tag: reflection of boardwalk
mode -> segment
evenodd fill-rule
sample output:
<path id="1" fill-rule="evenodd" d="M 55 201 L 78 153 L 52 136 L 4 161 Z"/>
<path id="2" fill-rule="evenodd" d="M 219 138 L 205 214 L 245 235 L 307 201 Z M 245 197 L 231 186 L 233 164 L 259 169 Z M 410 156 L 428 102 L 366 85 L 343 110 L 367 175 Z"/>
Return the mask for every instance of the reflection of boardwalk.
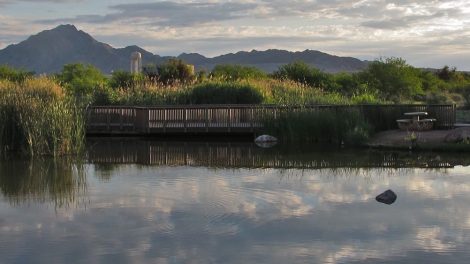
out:
<path id="1" fill-rule="evenodd" d="M 451 168 L 456 163 L 434 156 L 414 156 L 392 153 L 360 151 L 319 152 L 304 154 L 296 152 L 287 154 L 279 150 L 268 150 L 259 148 L 249 143 L 186 143 L 164 142 L 129 140 L 131 141 L 100 141 L 91 145 L 88 156 L 89 162 L 93 163 L 116 164 L 139 164 L 163 166 L 194 166 L 240 168 L 309 168 L 313 169 L 330 168 L 359 168 L 374 167 L 397 168 L 415 167 L 426 168 Z"/>

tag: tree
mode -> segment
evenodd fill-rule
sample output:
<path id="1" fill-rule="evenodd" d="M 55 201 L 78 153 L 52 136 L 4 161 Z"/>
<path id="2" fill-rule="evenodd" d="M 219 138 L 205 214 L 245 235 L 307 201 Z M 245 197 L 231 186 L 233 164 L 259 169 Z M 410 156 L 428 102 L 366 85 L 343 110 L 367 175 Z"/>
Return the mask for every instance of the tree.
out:
<path id="1" fill-rule="evenodd" d="M 144 76 L 149 80 L 154 82 L 158 81 L 159 77 L 158 73 L 158 69 L 156 64 L 147 64 L 149 65 L 145 65 L 142 70 Z"/>
<path id="2" fill-rule="evenodd" d="M 456 67 L 450 68 L 450 67 L 446 65 L 442 69 L 438 70 L 436 74 L 440 79 L 445 81 L 449 81 L 454 78 L 455 78 L 456 74 Z"/>
<path id="3" fill-rule="evenodd" d="M 109 81 L 110 86 L 113 88 L 120 88 L 127 89 L 134 88 L 136 84 L 144 79 L 142 74 L 133 74 L 129 72 L 123 71 L 114 71 L 112 74 L 111 78 Z"/>
<path id="4" fill-rule="evenodd" d="M 261 70 L 255 67 L 246 66 L 238 65 L 225 64 L 223 65 L 219 65 L 215 66 L 211 73 L 211 76 L 217 78 L 230 81 L 231 80 L 251 79 L 256 78 L 261 79 L 267 77 L 267 74 Z"/>
<path id="5" fill-rule="evenodd" d="M 20 69 L 15 69 L 6 65 L 0 65 L 0 79 L 5 79 L 14 82 L 22 82 L 26 79 L 33 76 L 35 72 L 30 72 Z"/>
<path id="6" fill-rule="evenodd" d="M 78 64 L 68 64 L 64 66 L 62 70 L 57 76 L 58 80 L 67 88 L 75 94 L 78 95 L 88 95 L 93 94 L 94 90 L 107 84 L 107 78 L 102 74 L 100 70 L 93 66 L 88 64 L 87 65 L 76 63 Z"/>
<path id="7" fill-rule="evenodd" d="M 302 83 L 308 85 L 312 87 L 318 88 L 330 91 L 338 90 L 338 87 L 334 80 L 332 75 L 324 72 L 316 68 L 310 66 L 303 62 L 299 61 L 293 63 L 287 64 L 279 67 L 278 71 L 274 72 L 273 75 L 275 78 L 282 79 L 287 79 Z"/>
<path id="8" fill-rule="evenodd" d="M 185 83 L 193 81 L 195 77 L 194 70 L 194 66 L 186 64 L 182 60 L 178 59 L 170 59 L 165 63 L 157 66 L 158 78 L 159 81 L 165 84 L 171 84 L 177 82 L 181 82 Z"/>
<path id="9" fill-rule="evenodd" d="M 383 98 L 387 100 L 398 101 L 410 99 L 413 96 L 419 94 L 423 94 L 423 85 L 420 77 L 421 71 L 407 64 L 406 61 L 400 58 L 387 58 L 385 59 L 380 59 L 370 63 L 367 69 L 360 73 L 360 77 L 362 82 L 367 85 L 368 89 L 378 91 Z"/>

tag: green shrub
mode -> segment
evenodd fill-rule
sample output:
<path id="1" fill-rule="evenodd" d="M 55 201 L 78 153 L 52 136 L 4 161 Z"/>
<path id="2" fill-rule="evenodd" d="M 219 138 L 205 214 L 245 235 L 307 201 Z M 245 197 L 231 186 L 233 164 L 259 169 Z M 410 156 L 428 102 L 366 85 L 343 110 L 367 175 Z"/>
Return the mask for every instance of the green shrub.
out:
<path id="1" fill-rule="evenodd" d="M 119 88 L 126 89 L 130 89 L 134 88 L 140 83 L 144 81 L 145 79 L 143 74 L 133 74 L 129 72 L 123 71 L 117 71 L 113 72 L 109 81 L 110 88 L 111 87 L 115 89 Z"/>
<path id="2" fill-rule="evenodd" d="M 68 64 L 63 67 L 63 69 L 57 76 L 57 78 L 65 88 L 73 94 L 78 97 L 86 98 L 93 94 L 94 90 L 107 85 L 107 78 L 102 74 L 100 70 L 95 67 L 91 65 L 77 64 Z"/>
<path id="3" fill-rule="evenodd" d="M 219 65 L 215 66 L 211 73 L 211 77 L 221 80 L 229 81 L 233 81 L 247 79 L 263 79 L 267 78 L 267 74 L 261 70 L 255 67 L 236 65 L 224 64 L 226 65 Z"/>
<path id="4" fill-rule="evenodd" d="M 216 82 L 208 82 L 194 86 L 185 97 L 186 97 L 186 102 L 190 104 L 258 104 L 263 101 L 263 97 L 258 90 L 248 84 Z"/>
<path id="5" fill-rule="evenodd" d="M 188 83 L 192 82 L 195 78 L 194 66 L 185 63 L 181 60 L 177 59 L 170 59 L 165 63 L 157 66 L 158 77 L 158 81 L 162 83 L 167 85 L 172 84 L 177 82 L 184 83 Z"/>
<path id="6" fill-rule="evenodd" d="M 413 95 L 422 94 L 424 93 L 423 86 L 423 82 L 421 78 L 421 71 L 407 64 L 405 60 L 398 58 L 388 58 L 384 60 L 382 59 L 370 63 L 367 69 L 359 74 L 359 78 L 361 78 L 361 82 L 365 84 L 372 92 L 377 91 L 383 99 L 398 102 L 412 98 Z"/>
<path id="7" fill-rule="evenodd" d="M 6 65 L 0 65 L 0 80 L 6 80 L 14 82 L 22 82 L 31 77 L 35 74 L 32 72 L 24 71 L 26 70 L 15 69 Z"/>
<path id="8" fill-rule="evenodd" d="M 308 85 L 312 87 L 319 88 L 328 91 L 335 91 L 339 89 L 338 84 L 334 80 L 332 75 L 321 71 L 313 67 L 311 67 L 307 64 L 303 62 L 296 62 L 281 66 L 277 71 L 273 73 L 273 76 L 278 79 L 287 79 L 302 83 Z"/>

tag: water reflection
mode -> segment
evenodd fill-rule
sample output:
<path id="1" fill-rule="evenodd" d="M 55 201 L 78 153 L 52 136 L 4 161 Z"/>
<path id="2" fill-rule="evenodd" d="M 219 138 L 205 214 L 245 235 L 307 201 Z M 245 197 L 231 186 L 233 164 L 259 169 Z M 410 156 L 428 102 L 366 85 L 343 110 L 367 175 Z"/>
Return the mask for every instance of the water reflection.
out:
<path id="1" fill-rule="evenodd" d="M 280 168 L 284 169 L 295 168 L 312 169 L 335 168 L 451 168 L 457 165 L 470 165 L 470 158 L 460 154 L 444 153 L 437 154 L 428 152 L 418 153 L 394 151 L 354 150 L 335 149 L 330 146 L 308 146 L 304 149 L 298 147 L 280 146 L 269 149 L 260 148 L 253 143 L 195 142 L 172 142 L 133 140 L 106 140 L 100 139 L 94 141 L 90 139 L 88 153 L 88 162 L 98 164 L 136 164 L 166 166 L 193 166 L 231 168 Z"/>
<path id="2" fill-rule="evenodd" d="M 50 203 L 57 207 L 67 206 L 75 202 L 76 193 L 86 192 L 86 177 L 82 166 L 74 160 L 66 159 L 51 159 L 45 158 L 36 160 L 24 159 L 0 160 L 0 192 L 8 199 L 10 203 L 19 205 L 23 203 L 32 201 L 42 203 Z"/>
<path id="3" fill-rule="evenodd" d="M 57 210 L 45 209 L 33 202 L 26 208 L 9 203 L 9 196 L 4 187 L 0 199 L 0 263 L 61 263 L 73 261 L 80 263 L 355 263 L 466 263 L 470 256 L 470 185 L 469 168 L 455 165 L 465 162 L 466 158 L 440 154 L 422 154 L 347 151 L 314 153 L 277 149 L 267 152 L 254 147 L 246 149 L 241 144 L 191 143 L 172 143 L 132 141 L 130 147 L 124 142 L 111 141 L 104 149 L 95 144 L 87 156 L 91 163 L 86 165 L 86 195 L 88 202 L 86 207 L 64 207 Z M 384 206 L 375 201 L 376 195 L 390 188 L 400 196 L 392 206 Z M 150 157 L 131 150 L 140 147 L 150 149 L 157 147 L 170 152 L 149 151 Z M 445 164 L 444 168 L 429 169 L 436 159 Z M 356 167 L 328 168 L 332 164 L 355 164 Z M 34 193 L 34 191 L 19 191 L 20 187 L 9 193 Z M 14 171 L 2 169 L 2 187 L 4 179 L 3 171 L 14 175 Z M 370 168 L 386 161 L 385 168 Z M 406 164 L 408 168 L 392 168 L 397 164 Z M 112 159 L 103 159 L 107 148 Z M 44 168 L 29 164 L 33 171 Z M 172 158 L 175 149 L 179 151 L 177 158 Z M 48 165 L 49 170 L 54 175 L 54 166 Z M 311 164 L 327 164 L 319 168 Z M 334 163 L 343 158 L 346 163 Z M 212 155 L 213 161 L 208 160 L 207 155 Z M 236 166 L 237 160 L 245 163 Z M 225 156 L 226 164 L 221 163 Z"/>

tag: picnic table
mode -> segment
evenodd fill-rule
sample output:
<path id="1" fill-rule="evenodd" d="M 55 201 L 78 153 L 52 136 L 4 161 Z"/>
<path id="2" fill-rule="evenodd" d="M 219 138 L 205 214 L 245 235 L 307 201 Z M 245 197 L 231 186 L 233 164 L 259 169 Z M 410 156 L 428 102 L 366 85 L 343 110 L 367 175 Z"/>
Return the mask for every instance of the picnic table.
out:
<path id="1" fill-rule="evenodd" d="M 420 120 L 420 116 L 426 116 L 429 114 L 426 112 L 407 112 L 409 113 L 404 113 L 405 116 L 411 116 L 414 121 L 418 121 Z"/>
<path id="2" fill-rule="evenodd" d="M 424 118 L 424 119 L 419 117 L 425 117 L 429 114 L 426 112 L 407 112 L 409 113 L 404 113 L 405 116 L 410 117 L 412 118 L 408 119 L 398 119 L 397 122 L 399 128 L 403 130 L 420 131 L 430 130 L 434 127 L 433 126 L 436 119 Z"/>

